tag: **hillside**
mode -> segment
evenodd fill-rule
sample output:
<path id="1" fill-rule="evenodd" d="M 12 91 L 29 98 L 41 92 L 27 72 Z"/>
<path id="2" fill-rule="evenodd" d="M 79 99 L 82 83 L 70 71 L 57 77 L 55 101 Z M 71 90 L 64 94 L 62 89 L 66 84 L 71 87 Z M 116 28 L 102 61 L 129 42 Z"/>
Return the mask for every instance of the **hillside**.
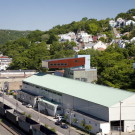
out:
<path id="1" fill-rule="evenodd" d="M 31 31 L 23 31 L 9 30 L 0 30 L 0 44 L 5 44 L 7 41 L 16 40 L 22 37 L 26 37 L 29 33 Z"/>

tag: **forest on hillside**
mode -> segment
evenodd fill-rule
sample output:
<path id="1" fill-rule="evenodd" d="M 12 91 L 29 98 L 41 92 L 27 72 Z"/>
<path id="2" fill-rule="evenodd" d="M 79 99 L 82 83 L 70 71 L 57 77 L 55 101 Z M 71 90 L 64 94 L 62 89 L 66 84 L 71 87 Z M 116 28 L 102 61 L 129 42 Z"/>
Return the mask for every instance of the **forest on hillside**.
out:
<path id="1" fill-rule="evenodd" d="M 0 44 L 4 44 L 8 41 L 11 41 L 16 40 L 22 37 L 26 37 L 29 33 L 31 31 L 24 31 L 10 30 L 0 30 Z"/>
<path id="2" fill-rule="evenodd" d="M 114 36 L 112 32 L 112 29 L 109 24 L 109 18 L 102 20 L 92 19 L 84 18 L 77 22 L 73 22 L 69 24 L 62 25 L 58 25 L 54 27 L 48 31 L 42 31 L 38 30 L 29 32 L 25 37 L 18 38 L 17 40 L 8 40 L 7 42 L 0 45 L 0 50 L 3 54 L 13 58 L 13 61 L 8 69 L 35 69 L 39 71 L 43 71 L 46 70 L 42 68 L 41 65 L 42 60 L 52 59 L 59 58 L 72 57 L 77 53 L 72 48 L 76 45 L 74 41 L 59 42 L 59 37 L 57 35 L 67 33 L 72 31 L 76 33 L 81 30 L 85 31 L 90 34 L 94 35 L 101 34 L 106 34 L 107 38 L 103 42 L 109 43 L 113 40 Z M 91 66 L 97 68 L 98 72 L 98 79 L 96 83 L 112 87 L 129 90 L 131 91 L 135 91 L 135 71 L 133 68 L 133 64 L 135 61 L 135 43 L 127 43 L 125 48 L 119 48 L 117 44 L 113 43 L 104 51 L 100 51 L 92 49 L 82 50 L 79 51 L 78 54 L 87 54 L 91 55 Z M 124 27 L 117 30 L 121 31 L 124 30 L 129 32 L 128 40 L 135 36 L 135 26 L 130 31 Z M 118 14 L 118 16 L 124 16 L 124 17 L 128 16 L 135 15 L 135 9 L 132 9 L 123 14 Z"/>

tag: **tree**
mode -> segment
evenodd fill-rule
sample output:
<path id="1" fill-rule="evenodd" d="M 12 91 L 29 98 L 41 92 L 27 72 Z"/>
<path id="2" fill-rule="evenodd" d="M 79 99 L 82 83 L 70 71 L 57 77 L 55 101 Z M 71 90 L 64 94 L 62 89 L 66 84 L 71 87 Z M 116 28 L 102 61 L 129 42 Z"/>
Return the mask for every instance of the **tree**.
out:
<path id="1" fill-rule="evenodd" d="M 97 24 L 93 23 L 89 23 L 91 24 L 88 24 L 87 29 L 88 29 L 88 33 L 95 35 L 98 33 L 98 28 L 99 28 Z"/>
<path id="2" fill-rule="evenodd" d="M 90 125 L 85 125 L 85 129 L 88 133 L 89 132 L 92 130 L 92 126 Z"/>

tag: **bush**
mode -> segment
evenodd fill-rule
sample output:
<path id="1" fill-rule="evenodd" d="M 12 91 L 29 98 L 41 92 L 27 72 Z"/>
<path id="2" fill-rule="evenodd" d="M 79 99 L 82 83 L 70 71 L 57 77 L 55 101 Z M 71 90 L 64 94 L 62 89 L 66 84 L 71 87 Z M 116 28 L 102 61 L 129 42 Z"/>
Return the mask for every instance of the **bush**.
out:
<path id="1" fill-rule="evenodd" d="M 28 114 L 27 117 L 30 118 L 33 116 L 30 114 Z"/>

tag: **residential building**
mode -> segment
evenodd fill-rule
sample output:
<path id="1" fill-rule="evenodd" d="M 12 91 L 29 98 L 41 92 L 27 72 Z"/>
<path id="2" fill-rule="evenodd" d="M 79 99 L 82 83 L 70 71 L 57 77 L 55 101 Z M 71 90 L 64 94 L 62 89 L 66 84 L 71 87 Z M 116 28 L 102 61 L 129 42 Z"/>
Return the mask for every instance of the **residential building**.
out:
<path id="1" fill-rule="evenodd" d="M 98 50 L 96 49 L 103 48 L 105 50 L 107 47 L 107 45 L 101 41 L 98 41 L 98 42 L 94 44 L 93 49 Z"/>
<path id="2" fill-rule="evenodd" d="M 129 21 L 126 21 L 126 25 L 131 25 L 131 24 L 135 25 L 135 21 L 131 20 L 127 20 Z"/>
<path id="3" fill-rule="evenodd" d="M 130 132 L 135 130 L 135 94 L 132 92 L 99 85 L 95 84 L 87 83 L 79 81 L 58 76 L 46 74 L 47 75 L 37 74 L 23 80 L 23 84 L 22 89 L 25 92 L 18 98 L 25 97 L 21 99 L 22 101 L 26 101 L 26 98 L 28 103 L 32 103 L 32 100 L 24 96 L 25 93 L 30 95 L 34 94 L 38 96 L 42 96 L 37 103 L 38 104 L 38 110 L 44 113 L 54 116 L 59 113 L 69 116 L 66 120 L 79 127 L 84 129 L 83 124 L 92 126 L 92 133 L 102 132 L 103 135 L 108 134 L 112 130 L 119 130 L 121 126 L 122 131 L 126 132 Z M 83 125 L 81 125 L 82 121 Z"/>
<path id="4" fill-rule="evenodd" d="M 0 58 L 0 70 L 6 70 L 9 66 L 12 61 L 12 58 L 10 58 L 7 56 L 5 56 L 1 55 Z"/>
<path id="5" fill-rule="evenodd" d="M 93 35 L 90 35 L 84 31 L 81 31 L 76 34 L 77 41 L 85 43 L 88 43 L 93 41 L 92 36 Z"/>
<path id="6" fill-rule="evenodd" d="M 134 37 L 129 41 L 134 42 L 135 42 L 135 37 Z"/>
<path id="7" fill-rule="evenodd" d="M 110 19 L 109 24 L 111 27 L 115 27 L 116 26 L 116 22 L 113 20 L 111 20 Z"/>

